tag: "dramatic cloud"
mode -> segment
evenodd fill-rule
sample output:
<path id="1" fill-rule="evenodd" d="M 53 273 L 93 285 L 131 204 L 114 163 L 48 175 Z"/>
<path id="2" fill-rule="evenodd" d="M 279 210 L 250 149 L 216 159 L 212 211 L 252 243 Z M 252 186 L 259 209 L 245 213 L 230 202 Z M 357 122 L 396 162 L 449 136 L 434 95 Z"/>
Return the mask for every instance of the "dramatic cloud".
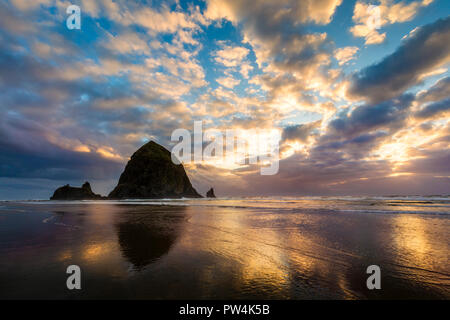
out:
<path id="1" fill-rule="evenodd" d="M 5 116 L 0 123 L 0 169 L 1 177 L 20 178 L 34 178 L 58 180 L 76 180 L 91 179 L 95 180 L 108 179 L 120 172 L 122 166 L 121 159 L 115 156 L 112 148 L 104 146 L 85 145 L 75 139 L 60 136 L 55 132 L 37 123 L 14 116 Z"/>
<path id="2" fill-rule="evenodd" d="M 450 112 L 450 98 L 447 98 L 447 99 L 434 103 L 428 105 L 418 112 L 416 113 L 416 117 L 421 118 L 428 118 L 436 116 L 441 116 L 448 117 L 448 116 Z"/>
<path id="3" fill-rule="evenodd" d="M 307 32 L 304 23 L 326 24 L 331 22 L 333 15 L 342 0 L 306 1 L 295 1 L 287 0 L 274 2 L 270 1 L 253 1 L 234 0 L 230 1 L 209 1 L 205 16 L 211 19 L 225 19 L 231 21 L 234 25 L 242 24 L 244 41 L 252 46 L 258 66 L 266 73 L 252 80 L 256 84 L 260 85 L 270 98 L 272 107 L 278 106 L 288 99 L 293 99 L 299 102 L 307 102 L 307 91 L 316 91 L 319 86 L 324 88 L 329 86 L 326 67 L 330 64 L 332 51 L 331 41 L 327 37 L 327 33 L 315 33 Z"/>
<path id="4" fill-rule="evenodd" d="M 317 121 L 315 122 L 285 127 L 283 132 L 282 139 L 284 141 L 299 141 L 305 143 L 314 135 L 313 131 L 318 129 L 321 123 L 321 121 Z"/>
<path id="5" fill-rule="evenodd" d="M 422 27 L 412 35 L 392 54 L 386 57 L 380 62 L 364 69 L 357 73 L 350 88 L 349 93 L 354 96 L 368 99 L 373 102 L 377 102 L 397 96 L 410 87 L 420 83 L 428 73 L 445 65 L 450 62 L 450 18 L 446 18 Z"/>
<path id="6" fill-rule="evenodd" d="M 337 136 L 352 136 L 364 132 L 368 132 L 374 129 L 380 128 L 385 128 L 394 129 L 401 126 L 401 124 L 405 119 L 409 108 L 414 98 L 412 95 L 404 95 L 404 96 L 375 105 L 364 105 L 356 108 L 349 116 L 345 115 L 330 122 L 329 127 Z"/>
<path id="7" fill-rule="evenodd" d="M 450 77 L 446 77 L 442 79 L 441 79 L 436 83 L 428 90 L 426 91 L 420 92 L 418 96 L 418 100 L 421 102 L 425 102 L 438 101 L 450 96 Z"/>
<path id="8" fill-rule="evenodd" d="M 151 139 L 169 148 L 175 144 L 169 140 L 174 129 L 182 128 L 193 131 L 194 121 L 203 121 L 204 129 L 272 130 L 281 133 L 279 173 L 273 176 L 260 176 L 261 164 L 237 164 L 209 161 L 185 165 L 195 187 L 203 193 L 213 185 L 219 195 L 432 193 L 450 193 L 448 150 L 450 146 L 449 105 L 450 20 L 445 0 L 377 1 L 380 29 L 374 28 L 369 2 L 363 1 L 342 5 L 343 0 L 260 0 L 209 0 L 202 2 L 187 0 L 165 2 L 112 0 L 78 0 L 82 14 L 82 30 L 68 30 L 65 25 L 67 0 L 0 1 L 0 185 L 0 198 L 48 198 L 54 188 L 64 183 L 78 184 L 90 179 L 95 192 L 108 193 L 132 153 Z M 376 47 L 360 47 L 361 40 L 352 36 L 364 37 L 366 44 L 385 43 Z"/>
<path id="9" fill-rule="evenodd" d="M 406 22 L 414 18 L 420 8 L 428 6 L 433 0 L 421 0 L 409 2 L 403 1 L 396 2 L 393 0 L 379 0 L 380 4 L 375 4 L 357 1 L 354 8 L 353 19 L 355 25 L 350 30 L 355 37 L 364 37 L 366 45 L 383 43 L 386 37 L 386 33 L 380 33 L 379 30 L 383 26 L 396 23 Z"/>
<path id="10" fill-rule="evenodd" d="M 277 20 L 281 22 L 284 19 L 291 23 L 295 21 L 302 23 L 311 22 L 322 24 L 329 23 L 335 11 L 336 7 L 340 5 L 343 0 L 323 0 L 319 1 L 311 0 L 300 1 L 286 0 L 276 1 L 264 0 L 256 2 L 248 0 L 232 0 L 228 1 L 212 0 L 208 0 L 208 8 L 205 15 L 211 19 L 218 19 L 225 18 L 235 23 L 241 20 L 252 20 L 251 13 L 253 11 L 261 13 L 266 12 L 266 17 L 273 21 Z M 270 11 L 281 14 L 282 15 L 269 15 Z M 261 18 L 256 16 L 256 19 Z"/>

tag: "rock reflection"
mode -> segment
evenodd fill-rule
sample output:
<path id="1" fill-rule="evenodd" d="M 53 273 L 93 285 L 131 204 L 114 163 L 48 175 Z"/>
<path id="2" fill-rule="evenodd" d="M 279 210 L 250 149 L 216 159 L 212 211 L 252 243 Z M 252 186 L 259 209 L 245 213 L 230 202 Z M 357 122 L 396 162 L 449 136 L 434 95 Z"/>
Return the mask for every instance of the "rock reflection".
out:
<path id="1" fill-rule="evenodd" d="M 144 212 L 136 212 L 126 221 L 116 224 L 118 240 L 122 254 L 134 267 L 137 270 L 141 270 L 151 263 L 156 261 L 169 252 L 169 251 L 178 238 L 179 231 L 184 221 L 184 208 L 165 208 L 148 214 Z"/>

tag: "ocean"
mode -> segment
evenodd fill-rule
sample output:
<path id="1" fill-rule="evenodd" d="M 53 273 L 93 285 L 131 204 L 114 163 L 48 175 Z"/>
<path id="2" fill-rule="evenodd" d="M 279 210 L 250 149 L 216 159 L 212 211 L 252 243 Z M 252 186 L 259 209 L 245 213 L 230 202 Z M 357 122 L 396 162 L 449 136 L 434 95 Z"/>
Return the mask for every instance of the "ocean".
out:
<path id="1" fill-rule="evenodd" d="M 116 201 L 0 201 L 0 299 L 450 299 L 450 197 L 410 197 L 300 197 L 132 200 Z M 69 265 L 79 266 L 81 273 L 81 290 L 69 290 L 66 285 Z M 367 268 L 373 264 L 380 268 L 381 289 L 367 288 Z"/>

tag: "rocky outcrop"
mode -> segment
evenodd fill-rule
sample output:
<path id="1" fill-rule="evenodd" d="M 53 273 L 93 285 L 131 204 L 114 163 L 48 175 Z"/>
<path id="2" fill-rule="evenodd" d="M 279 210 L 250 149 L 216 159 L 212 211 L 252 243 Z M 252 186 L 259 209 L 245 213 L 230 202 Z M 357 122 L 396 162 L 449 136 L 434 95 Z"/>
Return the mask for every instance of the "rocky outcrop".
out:
<path id="1" fill-rule="evenodd" d="M 100 195 L 93 193 L 90 186 L 89 182 L 85 182 L 81 188 L 75 187 L 71 187 L 70 185 L 66 185 L 55 190 L 53 195 L 49 200 L 95 200 L 106 199 Z"/>
<path id="2" fill-rule="evenodd" d="M 209 198 L 216 198 L 215 194 L 214 193 L 214 189 L 212 188 L 206 193 L 206 197 Z"/>
<path id="3" fill-rule="evenodd" d="M 196 198 L 202 198 L 192 186 L 182 164 L 177 165 L 172 162 L 170 152 L 162 146 L 152 141 L 150 141 L 135 152 L 127 164 L 124 171 L 121 175 L 117 185 L 108 197 L 112 199 L 134 199 L 157 198 L 179 198 L 183 197 Z"/>

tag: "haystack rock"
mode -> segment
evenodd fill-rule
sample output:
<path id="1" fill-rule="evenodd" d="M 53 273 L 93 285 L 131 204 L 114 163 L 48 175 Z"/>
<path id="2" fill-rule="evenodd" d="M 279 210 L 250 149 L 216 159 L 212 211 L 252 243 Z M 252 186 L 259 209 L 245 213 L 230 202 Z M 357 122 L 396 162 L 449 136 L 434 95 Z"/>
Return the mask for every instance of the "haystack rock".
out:
<path id="1" fill-rule="evenodd" d="M 212 188 L 206 193 L 206 197 L 209 198 L 216 198 L 215 194 L 214 193 L 214 189 Z"/>
<path id="2" fill-rule="evenodd" d="M 99 200 L 105 198 L 100 195 L 96 194 L 92 192 L 89 182 L 85 182 L 81 188 L 75 187 L 71 187 L 70 185 L 66 185 L 55 190 L 53 195 L 49 200 Z"/>
<path id="3" fill-rule="evenodd" d="M 194 198 L 202 198 L 192 186 L 182 164 L 177 165 L 172 162 L 170 152 L 162 146 L 152 141 L 150 141 L 135 152 L 127 164 L 124 171 L 121 175 L 118 184 L 113 191 L 109 194 L 109 198 L 114 199 L 134 199 L 157 198 L 179 198 L 183 197 Z"/>

